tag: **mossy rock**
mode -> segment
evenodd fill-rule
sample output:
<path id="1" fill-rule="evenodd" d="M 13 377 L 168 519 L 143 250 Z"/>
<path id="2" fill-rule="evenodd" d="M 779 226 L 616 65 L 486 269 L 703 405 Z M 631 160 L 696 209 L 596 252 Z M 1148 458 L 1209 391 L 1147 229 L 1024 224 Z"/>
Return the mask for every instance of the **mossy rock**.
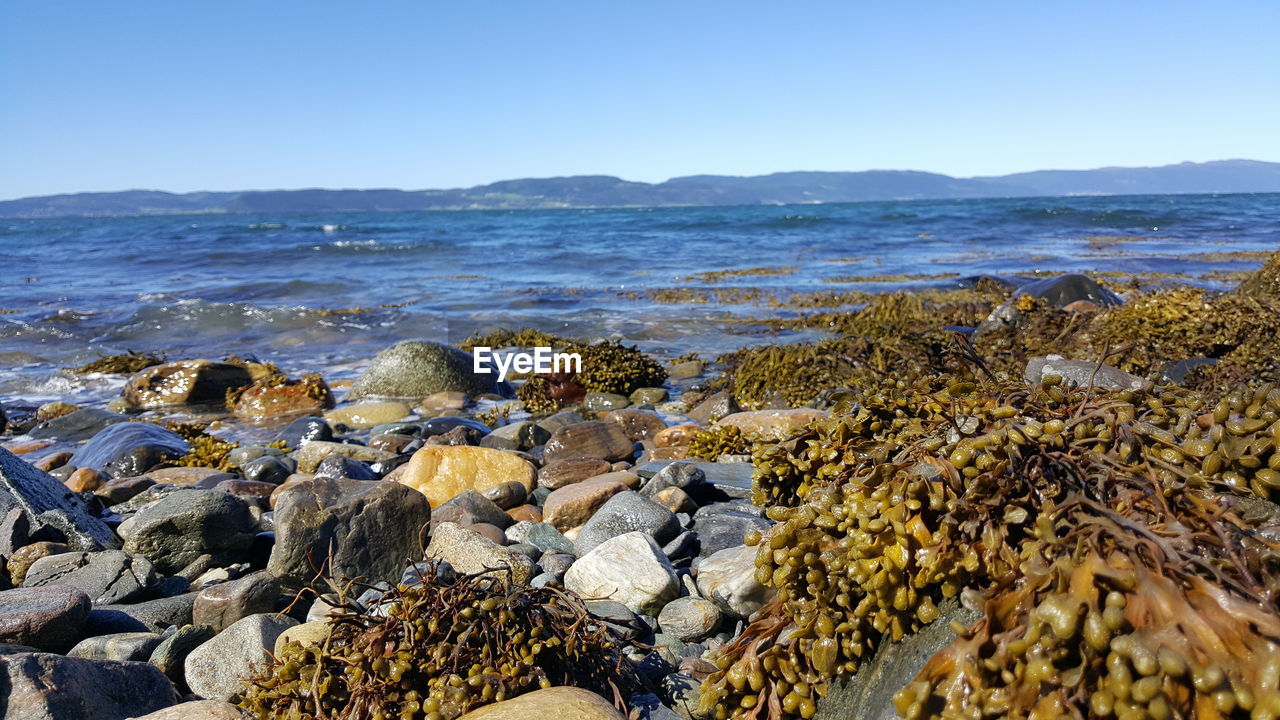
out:
<path id="1" fill-rule="evenodd" d="M 474 372 L 474 359 L 470 353 L 435 342 L 413 340 L 399 343 L 379 353 L 365 372 L 353 385 L 347 400 L 371 396 L 397 398 L 420 399 L 439 392 L 449 391 L 460 392 L 473 396 L 498 392 L 495 373 L 482 374 Z"/>

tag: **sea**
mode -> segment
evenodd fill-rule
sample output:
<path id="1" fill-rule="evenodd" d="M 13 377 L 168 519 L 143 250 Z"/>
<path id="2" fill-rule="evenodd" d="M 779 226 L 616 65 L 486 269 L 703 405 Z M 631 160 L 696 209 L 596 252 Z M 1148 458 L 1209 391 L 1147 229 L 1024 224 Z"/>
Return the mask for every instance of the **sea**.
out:
<path id="1" fill-rule="evenodd" d="M 215 214 L 96 218 L 0 219 L 0 403 L 32 404 L 59 398 L 85 404 L 104 403 L 119 392 L 121 378 L 73 375 L 63 370 L 98 357 L 127 351 L 159 353 L 171 359 L 236 355 L 273 361 L 289 372 L 320 371 L 329 379 L 353 378 L 375 353 L 399 340 L 419 338 L 457 343 L 475 331 L 529 326 L 578 337 L 621 339 L 665 358 L 696 350 L 706 358 L 747 345 L 813 337 L 767 332 L 751 319 L 799 314 L 786 300 L 806 293 L 963 286 L 986 274 L 1019 282 L 1047 272 L 1088 271 L 1143 274 L 1153 281 L 1226 288 L 1280 246 L 1280 193 L 932 200 L 764 206 L 442 211 L 391 213 Z"/>

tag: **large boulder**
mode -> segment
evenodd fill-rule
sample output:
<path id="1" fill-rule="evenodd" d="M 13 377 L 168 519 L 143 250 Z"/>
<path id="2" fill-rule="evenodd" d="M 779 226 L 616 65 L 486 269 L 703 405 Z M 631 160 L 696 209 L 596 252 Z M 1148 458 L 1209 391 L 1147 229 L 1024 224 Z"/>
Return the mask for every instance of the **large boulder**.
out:
<path id="1" fill-rule="evenodd" d="M 347 399 L 369 396 L 420 399 L 444 391 L 457 391 L 471 396 L 497 392 L 496 375 L 491 373 L 481 374 L 474 372 L 474 359 L 471 354 L 443 344 L 424 341 L 404 341 L 384 350 L 377 355 L 361 377 L 353 384 Z"/>
<path id="2" fill-rule="evenodd" d="M 466 490 L 481 492 L 507 482 L 520 482 L 529 493 L 536 487 L 537 471 L 531 463 L 516 454 L 484 447 L 433 445 L 417 450 L 398 476 L 399 482 L 416 490 L 426 497 L 432 507 L 437 507 Z"/>
<path id="3" fill-rule="evenodd" d="M 270 653 L 279 635 L 299 622 L 287 616 L 270 614 L 257 614 L 240 619 L 211 640 L 199 646 L 188 655 L 184 664 L 186 682 L 194 694 L 206 699 L 228 700 L 243 689 L 242 678 L 252 674 L 256 666 L 262 666 L 270 662 Z"/>
<path id="4" fill-rule="evenodd" d="M 99 432 L 73 455 L 68 464 L 78 468 L 89 468 L 105 472 L 115 477 L 130 477 L 140 475 L 166 459 L 175 459 L 187 454 L 193 448 L 186 440 L 172 431 L 150 423 L 140 422 L 130 422 L 110 425 Z"/>
<path id="5" fill-rule="evenodd" d="M 156 668 L 146 663 L 91 660 L 43 653 L 22 653 L 0 657 L 0 685 L 6 689 L 0 696 L 0 716 L 14 720 L 123 720 L 173 705 L 180 699 L 170 680 Z"/>
<path id="6" fill-rule="evenodd" d="M 560 686 L 537 690 L 507 700 L 483 706 L 461 716 L 458 720 L 527 720 L 531 718 L 543 718 L 559 720 L 625 720 L 626 716 L 621 713 L 609 702 L 599 695 L 584 689 L 568 686 Z"/>
<path id="7" fill-rule="evenodd" d="M 143 595 L 155 577 L 153 564 L 143 557 L 131 557 L 118 549 L 90 553 L 62 553 L 41 558 L 31 565 L 25 576 L 24 586 L 72 586 L 83 590 L 95 605 L 128 602 Z"/>
<path id="8" fill-rule="evenodd" d="M 656 615 L 664 605 L 679 594 L 679 582 L 671 563 L 650 535 L 640 532 L 630 532 L 604 542 L 582 557 L 569 568 L 564 577 L 565 587 L 585 597 L 608 598 L 626 605 L 633 612 Z"/>
<path id="9" fill-rule="evenodd" d="M 109 527 L 91 511 L 85 502 L 48 473 L 42 472 L 7 450 L 0 448 L 0 517 L 8 517 L 12 508 L 18 508 L 25 517 L 26 528 L 30 536 L 42 531 L 55 537 L 46 538 L 64 540 L 72 548 L 80 550 L 93 550 L 118 547 L 119 543 Z"/>
<path id="10" fill-rule="evenodd" d="M 397 580 L 406 562 L 419 558 L 424 527 L 430 522 L 431 510 L 426 498 L 412 488 L 392 482 L 371 482 L 342 479 L 317 478 L 287 487 L 275 501 L 275 541 L 267 568 L 288 591 L 295 591 L 309 583 L 328 561 L 328 571 L 337 579 L 361 578 L 368 583 Z"/>
<path id="11" fill-rule="evenodd" d="M 0 591 L 0 642 L 36 647 L 44 650 L 63 651 L 70 647 L 79 636 L 90 611 L 90 598 L 78 588 L 66 586 L 50 586 L 48 587 L 22 588 Z"/>
<path id="12" fill-rule="evenodd" d="M 203 554 L 211 554 L 217 563 L 241 562 L 256 533 L 256 523 L 246 502 L 223 491 L 188 489 L 174 492 L 147 506 L 121 524 L 117 530 L 125 541 L 124 549 L 128 554 L 145 556 L 164 574 L 176 573 Z"/>
<path id="13" fill-rule="evenodd" d="M 253 380 L 248 369 L 241 365 L 199 359 L 167 363 L 150 367 L 138 372 L 128 380 L 122 392 L 122 397 L 131 406 L 144 409 L 168 406 L 214 403 L 224 404 L 227 391 L 252 384 Z"/>

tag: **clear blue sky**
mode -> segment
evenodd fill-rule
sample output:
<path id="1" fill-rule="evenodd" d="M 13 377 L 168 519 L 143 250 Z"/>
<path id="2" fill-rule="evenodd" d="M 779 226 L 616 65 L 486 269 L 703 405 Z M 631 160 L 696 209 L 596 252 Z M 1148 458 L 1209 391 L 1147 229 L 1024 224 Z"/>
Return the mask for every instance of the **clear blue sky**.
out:
<path id="1" fill-rule="evenodd" d="M 861 2 L 561 1 L 323 0 L 0 0 L 0 198 L 77 191 L 141 188 L 173 190 L 321 187 L 457 187 L 516 177 L 600 173 L 647 181 L 695 173 L 756 174 L 782 170 L 922 169 L 963 176 L 1035 169 L 1157 164 L 1241 157 L 1280 162 L 1280 2 L 1015 1 Z"/>

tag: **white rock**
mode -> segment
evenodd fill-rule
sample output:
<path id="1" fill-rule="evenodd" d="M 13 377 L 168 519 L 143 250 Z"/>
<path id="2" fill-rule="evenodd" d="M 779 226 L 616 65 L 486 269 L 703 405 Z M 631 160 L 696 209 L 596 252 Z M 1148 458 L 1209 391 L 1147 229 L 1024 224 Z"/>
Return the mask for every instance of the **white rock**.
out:
<path id="1" fill-rule="evenodd" d="M 585 597 L 608 598 L 622 603 L 634 612 L 656 615 L 666 603 L 678 595 L 679 585 L 674 568 L 651 536 L 641 532 L 630 532 L 605 541 L 575 562 L 566 573 L 564 581 L 566 587 Z"/>
<path id="2" fill-rule="evenodd" d="M 717 552 L 706 558 L 697 567 L 697 586 L 703 597 L 711 600 L 727 613 L 737 617 L 746 618 L 758 610 L 772 597 L 773 589 L 761 585 L 755 578 L 756 548 L 743 545 L 737 545 Z"/>
<path id="3" fill-rule="evenodd" d="M 205 699 L 228 700 L 244 688 L 239 678 L 253 674 L 256 666 L 270 662 L 269 649 L 274 648 L 277 637 L 288 628 L 298 624 L 293 618 L 271 614 L 254 614 L 238 620 L 212 639 L 196 648 L 187 657 L 184 665 L 186 681 L 193 693 Z"/>

